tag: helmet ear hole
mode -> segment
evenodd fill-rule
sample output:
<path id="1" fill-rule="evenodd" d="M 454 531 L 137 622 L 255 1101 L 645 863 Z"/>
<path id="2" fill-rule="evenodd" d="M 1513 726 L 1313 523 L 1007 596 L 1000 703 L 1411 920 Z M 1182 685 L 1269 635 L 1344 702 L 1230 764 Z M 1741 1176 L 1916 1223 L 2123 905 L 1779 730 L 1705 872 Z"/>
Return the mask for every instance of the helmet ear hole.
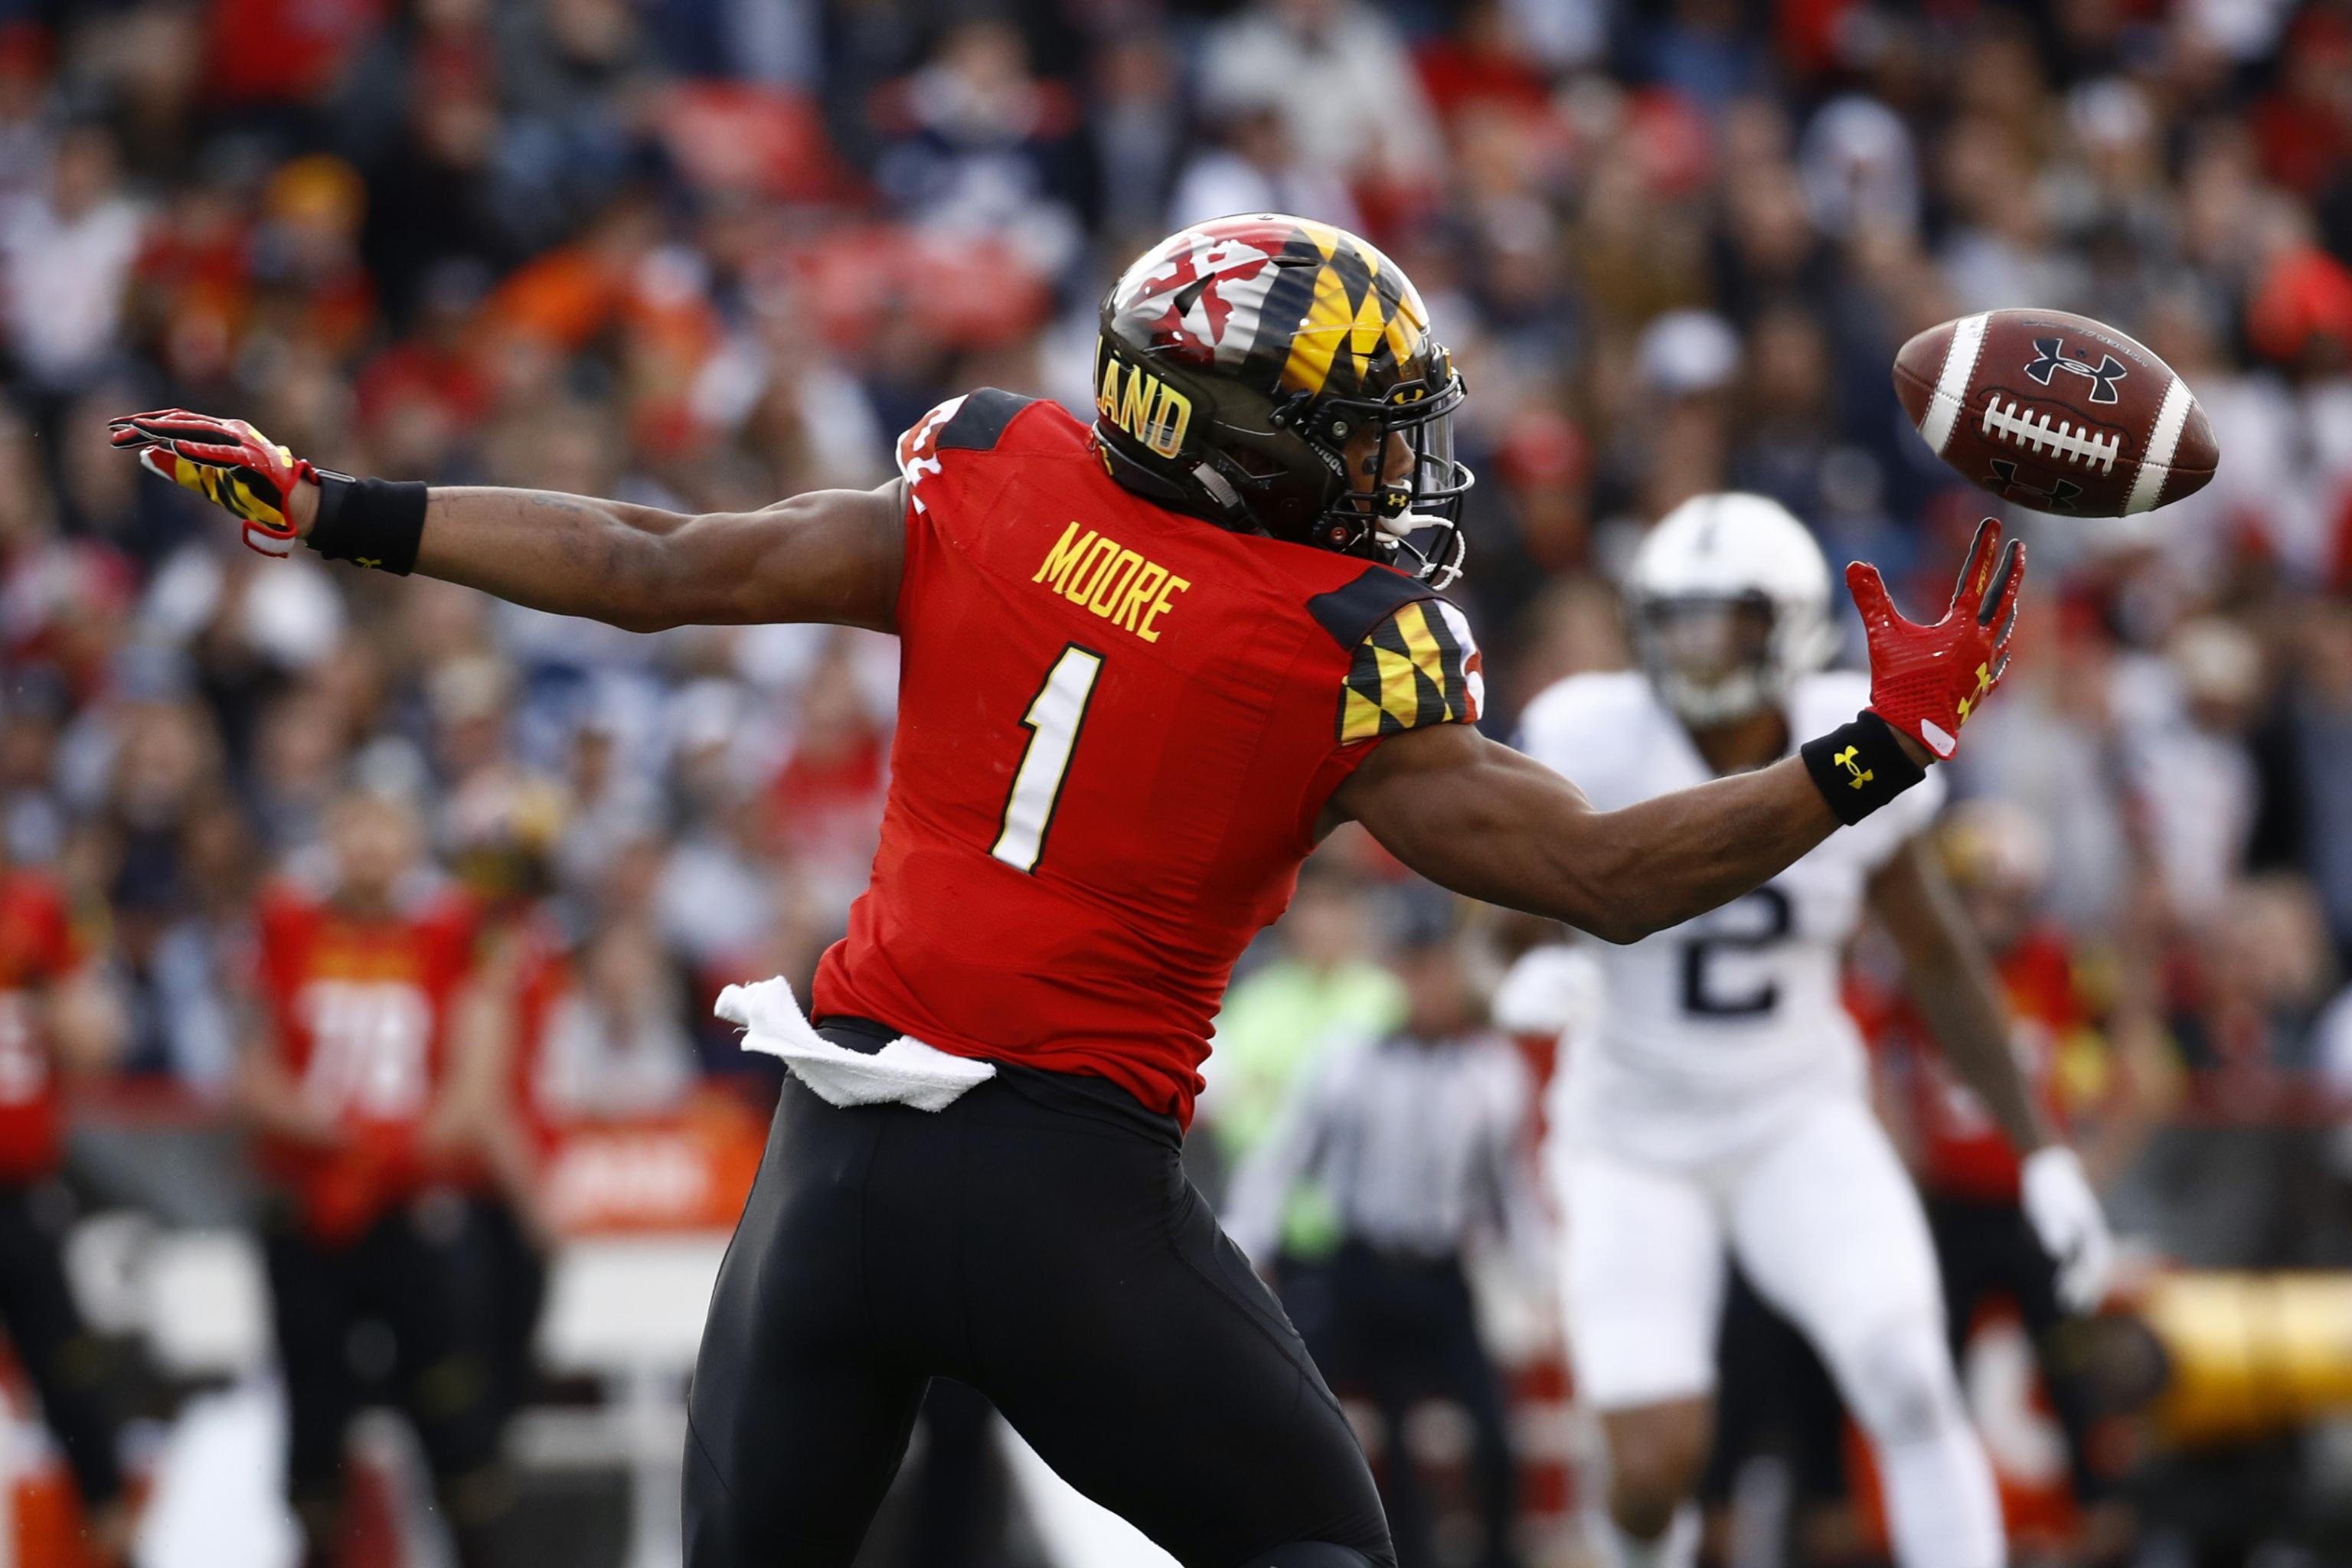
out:
<path id="1" fill-rule="evenodd" d="M 1254 479 L 1271 479 L 1282 477 L 1286 470 L 1269 455 L 1245 445 L 1236 444 L 1225 449 L 1223 456 L 1236 468 Z"/>

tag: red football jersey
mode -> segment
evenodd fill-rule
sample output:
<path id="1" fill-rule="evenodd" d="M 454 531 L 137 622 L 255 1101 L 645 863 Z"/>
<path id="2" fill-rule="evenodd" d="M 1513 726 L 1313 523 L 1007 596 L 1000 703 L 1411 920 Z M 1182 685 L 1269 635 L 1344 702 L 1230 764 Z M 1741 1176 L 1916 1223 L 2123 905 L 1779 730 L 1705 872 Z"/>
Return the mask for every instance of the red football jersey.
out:
<path id="1" fill-rule="evenodd" d="M 275 1137 L 259 1141 L 263 1169 L 295 1193 L 310 1233 L 329 1242 L 356 1237 L 389 1208 L 433 1182 L 470 1179 L 472 1172 L 434 1167 L 416 1146 L 417 1132 L 445 1079 L 446 1027 L 451 1003 L 468 969 L 474 930 L 473 910 L 460 900 L 441 900 L 413 912 L 364 920 L 286 889 L 266 896 L 259 906 L 259 990 L 271 1019 L 281 1064 L 310 1104 L 336 1118 L 345 1136 L 341 1145 L 325 1150 Z"/>
<path id="2" fill-rule="evenodd" d="M 905 567 L 896 611 L 903 657 L 891 777 L 871 883 L 817 972 L 814 1014 L 872 1016 L 947 1052 L 1108 1078 L 1152 1108 L 1189 1121 L 1212 1022 L 1237 955 L 1286 905 L 1328 797 L 1382 737 L 1428 723 L 1475 721 L 1483 697 L 1479 658 L 1462 614 L 1423 585 L 1381 564 L 1223 529 L 1153 506 L 1110 479 L 1085 426 L 1059 406 L 990 389 L 944 403 L 900 439 L 898 458 L 908 481 Z"/>
<path id="3" fill-rule="evenodd" d="M 34 872 L 0 871 L 0 1182 L 28 1183 L 53 1173 L 60 1158 L 62 1117 L 57 1071 L 40 1015 L 43 990 L 76 967 L 78 956 L 62 898 L 53 883 Z"/>
<path id="4" fill-rule="evenodd" d="M 1995 1202 L 2016 1201 L 2020 1184 L 2020 1157 L 1974 1091 L 1952 1070 L 1907 997 L 1851 986 L 1848 1002 L 1874 1047 L 1882 1056 L 1900 1051 L 1908 1070 L 1906 1103 L 1919 1144 L 1920 1184 L 1933 1194 Z M 2016 1050 L 2026 1084 L 2052 1128 L 2063 1129 L 2066 1123 L 2056 1083 L 2058 1048 L 2074 1034 L 2092 1024 L 2074 981 L 2072 958 L 2062 935 L 2036 931 L 1998 958 L 1994 965 L 2012 1017 Z"/>
<path id="5" fill-rule="evenodd" d="M 512 979 L 511 1015 L 513 1031 L 508 1085 L 513 1110 L 532 1148 L 542 1156 L 554 1145 L 562 1115 L 543 1091 L 549 1037 L 559 1008 L 579 987 L 579 976 L 572 958 L 552 920 L 534 912 L 508 935 L 518 945 Z"/>

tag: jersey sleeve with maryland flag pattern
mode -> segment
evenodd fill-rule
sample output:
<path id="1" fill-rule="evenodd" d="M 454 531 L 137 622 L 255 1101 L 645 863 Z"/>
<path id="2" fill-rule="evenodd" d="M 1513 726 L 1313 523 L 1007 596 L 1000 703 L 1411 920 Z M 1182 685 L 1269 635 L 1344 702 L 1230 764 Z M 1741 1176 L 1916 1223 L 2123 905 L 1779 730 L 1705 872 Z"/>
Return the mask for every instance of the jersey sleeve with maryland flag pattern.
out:
<path id="1" fill-rule="evenodd" d="M 1484 707 L 1483 662 L 1463 613 L 1444 599 L 1429 598 L 1408 602 L 1377 623 L 1357 647 L 1346 681 L 1338 721 L 1342 743 L 1370 741 L 1435 722 L 1475 722 Z"/>
<path id="2" fill-rule="evenodd" d="M 990 389 L 949 401 L 918 422 L 898 446 L 907 489 L 905 565 L 897 608 L 902 682 L 888 795 L 871 885 L 816 976 L 814 1014 L 870 1016 L 949 1052 L 1110 1079 L 1152 1108 L 1189 1119 L 1212 1021 L 1234 961 L 1255 933 L 1284 910 L 1333 789 L 1385 738 L 1427 723 L 1475 721 L 1483 694 L 1476 648 L 1458 610 L 1386 566 L 1223 529 L 1152 506 L 1111 481 L 1085 426 L 1057 405 Z"/>
<path id="3" fill-rule="evenodd" d="M 446 1078 L 447 1025 L 452 1004 L 470 965 L 476 921 L 471 905 L 456 898 L 375 919 L 354 918 L 290 889 L 266 895 L 257 910 L 259 998 L 269 1017 L 268 1047 L 306 1103 L 336 1121 L 341 1139 L 331 1149 L 265 1136 L 258 1149 L 264 1171 L 294 1195 L 306 1228 L 320 1241 L 334 1243 L 356 1237 L 393 1206 L 433 1183 L 469 1180 L 477 1173 L 437 1167 L 419 1149 L 418 1134 Z"/>
<path id="4" fill-rule="evenodd" d="M 62 1115 L 57 1070 L 42 1013 L 47 990 L 74 969 L 79 961 L 63 900 L 54 884 L 34 873 L 0 871 L 0 1184 L 36 1182 L 55 1171 L 61 1153 Z"/>

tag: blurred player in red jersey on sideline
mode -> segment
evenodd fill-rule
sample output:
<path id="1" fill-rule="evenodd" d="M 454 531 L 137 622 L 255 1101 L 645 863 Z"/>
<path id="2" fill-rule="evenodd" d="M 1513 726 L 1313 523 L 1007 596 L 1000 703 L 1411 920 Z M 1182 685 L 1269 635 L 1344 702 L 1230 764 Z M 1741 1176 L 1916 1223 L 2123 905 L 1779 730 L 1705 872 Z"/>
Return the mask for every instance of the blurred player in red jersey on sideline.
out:
<path id="1" fill-rule="evenodd" d="M 63 1161 L 64 1093 L 71 1077 L 105 1068 L 121 1039 L 121 1018 L 85 964 L 60 890 L 47 876 L 0 861 L 0 1325 L 41 1400 L 43 1415 L 65 1449 L 83 1505 L 90 1543 L 103 1563 L 125 1562 L 132 1522 L 120 1472 L 110 1361 L 83 1323 L 64 1274 L 61 1252 L 69 1205 L 55 1181 Z"/>
<path id="2" fill-rule="evenodd" d="M 1773 765 L 1614 812 L 1598 812 L 1567 779 L 1478 733 L 1485 671 L 1467 618 L 1440 593 L 1461 571 L 1460 505 L 1473 480 L 1452 444 L 1466 388 L 1402 269 L 1360 237 L 1309 219 L 1262 213 L 1213 220 L 1171 236 L 1131 264 L 1101 302 L 1093 418 L 991 387 L 948 399 L 901 437 L 898 479 L 872 491 L 815 490 L 754 511 L 697 514 L 520 489 L 431 487 L 322 471 L 241 422 L 169 409 L 113 421 L 113 444 L 238 516 L 254 548 L 446 578 L 542 609 L 646 631 L 685 624 L 830 623 L 898 634 L 901 695 L 872 881 L 815 978 L 812 1022 L 781 980 L 721 994 L 721 1013 L 790 1067 L 762 1167 L 715 1290 L 689 1403 L 684 1547 L 690 1568 L 847 1565 L 903 1455 L 917 1408 L 935 1375 L 978 1388 L 1062 1475 L 1193 1568 L 1390 1568 L 1395 1556 L 1363 1453 L 1294 1330 L 1180 1166 L 1213 1019 L 1237 957 L 1286 905 L 1312 846 L 1352 819 L 1412 869 L 1452 889 L 1631 942 L 1740 895 L 1921 781 L 2002 673 L 2024 560 L 1988 520 L 1941 620 L 1904 621 L 1872 569 L 1851 569 L 1875 672 L 1869 708 Z"/>
<path id="3" fill-rule="evenodd" d="M 458 1048 L 452 1021 L 468 976 L 478 917 L 472 901 L 440 884 L 421 858 L 418 823 L 405 805 L 358 793 L 335 804 L 327 838 L 332 866 L 323 889 L 275 888 L 259 903 L 254 1027 L 242 1064 L 237 1094 L 274 1199 L 265 1240 L 278 1342 L 289 1400 L 289 1487 L 313 1564 L 331 1561 L 339 1541 L 345 1427 L 374 1386 L 415 1424 L 463 1568 L 479 1563 L 508 1500 L 499 1462 L 504 1270 L 498 1239 L 478 1202 L 490 1186 L 486 1125 L 503 1101 L 491 1057 Z"/>
<path id="4" fill-rule="evenodd" d="M 1978 799 L 1956 807 L 1936 832 L 1942 860 L 1968 918 L 1994 964 L 2014 1026 L 2013 1044 L 2024 1077 L 2051 1126 L 2063 1128 L 2101 1184 L 2121 1173 L 2162 1114 L 2174 1081 L 2144 962 L 2126 953 L 2105 986 L 2095 982 L 2063 931 L 2037 914 L 2052 857 L 2047 832 L 2029 814 L 2005 802 Z M 1954 1074 L 1909 999 L 1856 976 L 1847 999 L 1895 1092 L 1892 1112 L 1906 1135 L 1941 1266 L 1955 1353 L 1962 1353 L 1988 1303 L 2004 1298 L 2013 1305 L 2034 1344 L 2055 1415 L 2064 1432 L 2076 1499 L 2084 1508 L 2083 1546 L 2101 1557 L 2128 1540 L 2128 1522 L 2110 1506 L 2111 1489 L 2090 1456 L 2091 1393 L 2082 1363 L 2080 1325 L 2063 1311 L 2053 1290 L 2054 1264 L 2037 1241 L 2021 1206 L 2020 1157 L 1976 1095 Z"/>
<path id="5" fill-rule="evenodd" d="M 476 903 L 472 973 L 451 1018 L 452 1040 L 480 1089 L 471 1107 L 473 1144 L 484 1178 L 469 1195 L 470 1210 L 484 1234 L 499 1274 L 499 1352 L 493 1358 L 495 1422 L 500 1426 L 520 1408 L 527 1391 L 532 1342 L 544 1299 L 552 1232 L 545 1209 L 544 1167 L 554 1139 L 553 1115 L 540 1089 L 551 1009 L 568 982 L 571 968 L 564 931 L 547 900 L 553 885 L 552 851 L 565 822 L 569 801 L 560 786 L 525 774 L 502 773 L 463 790 L 452 811 L 459 841 L 452 848 L 453 869 Z"/>

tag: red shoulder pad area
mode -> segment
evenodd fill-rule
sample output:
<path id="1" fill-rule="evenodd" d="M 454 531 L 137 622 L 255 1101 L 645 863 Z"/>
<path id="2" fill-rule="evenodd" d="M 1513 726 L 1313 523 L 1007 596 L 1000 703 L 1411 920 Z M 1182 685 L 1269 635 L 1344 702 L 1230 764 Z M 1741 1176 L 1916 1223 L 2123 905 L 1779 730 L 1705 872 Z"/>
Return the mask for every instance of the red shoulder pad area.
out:
<path id="1" fill-rule="evenodd" d="M 919 510 L 925 505 L 919 492 L 924 478 L 942 472 L 945 453 L 961 451 L 985 453 L 1039 439 L 1066 439 L 1077 423 L 1056 405 L 993 388 L 984 388 L 941 402 L 899 437 L 895 458 Z M 1017 419 L 1034 407 L 1062 415 L 1060 419 L 1034 418 L 1024 422 L 1021 431 L 1007 440 Z"/>

